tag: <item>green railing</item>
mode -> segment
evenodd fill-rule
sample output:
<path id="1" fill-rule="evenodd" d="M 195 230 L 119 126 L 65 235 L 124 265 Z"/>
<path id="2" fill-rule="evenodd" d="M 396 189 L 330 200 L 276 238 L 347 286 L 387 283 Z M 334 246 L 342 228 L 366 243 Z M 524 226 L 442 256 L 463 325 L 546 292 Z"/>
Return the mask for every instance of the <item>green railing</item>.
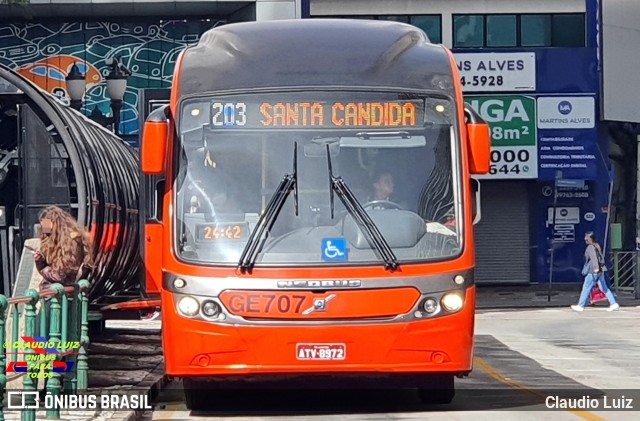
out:
<path id="1" fill-rule="evenodd" d="M 80 280 L 75 287 L 65 287 L 60 284 L 54 284 L 47 290 L 40 292 L 34 289 L 28 289 L 23 297 L 7 298 L 0 294 L 0 337 L 3 347 L 0 357 L 0 421 L 4 421 L 4 398 L 8 382 L 14 382 L 22 377 L 22 392 L 38 392 L 38 379 L 42 378 L 47 395 L 73 394 L 88 388 L 88 360 L 87 349 L 89 345 L 88 324 L 88 299 L 86 295 L 90 285 L 87 280 Z M 22 398 L 21 421 L 36 421 L 35 397 L 33 393 L 26 393 Z M 47 410 L 46 419 L 60 418 L 60 408 Z M 11 338 L 7 342 L 6 335 L 7 314 L 11 315 Z M 47 345 L 39 344 L 34 346 L 34 337 L 44 338 Z M 20 319 L 22 311 L 24 326 L 24 333 L 20 335 Z M 7 373 L 7 367 L 12 367 L 11 373 Z M 12 391 L 16 390 L 16 386 L 11 386 Z M 59 363 L 54 371 L 54 363 Z"/>

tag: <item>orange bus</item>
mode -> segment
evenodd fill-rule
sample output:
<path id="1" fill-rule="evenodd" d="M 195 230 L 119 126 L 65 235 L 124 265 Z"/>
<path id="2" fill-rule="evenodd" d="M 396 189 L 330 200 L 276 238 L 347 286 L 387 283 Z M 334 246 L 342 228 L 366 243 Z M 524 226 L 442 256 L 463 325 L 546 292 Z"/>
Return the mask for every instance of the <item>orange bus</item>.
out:
<path id="1" fill-rule="evenodd" d="M 467 375 L 472 369 L 475 300 L 473 222 L 476 195 L 471 176 L 489 171 L 489 128 L 472 109 L 465 109 L 456 64 L 450 50 L 430 43 L 424 32 L 412 26 L 394 22 L 326 19 L 237 23 L 214 28 L 203 34 L 198 44 L 183 50 L 176 64 L 170 104 L 151 113 L 144 125 L 140 166 L 148 181 L 144 250 L 147 292 L 160 294 L 166 374 L 184 379 L 186 403 L 192 409 L 207 403 L 212 395 L 201 392 L 201 383 L 229 384 L 326 375 L 342 379 L 386 378 L 417 389 L 424 400 L 447 403 L 454 397 L 454 377 Z"/>

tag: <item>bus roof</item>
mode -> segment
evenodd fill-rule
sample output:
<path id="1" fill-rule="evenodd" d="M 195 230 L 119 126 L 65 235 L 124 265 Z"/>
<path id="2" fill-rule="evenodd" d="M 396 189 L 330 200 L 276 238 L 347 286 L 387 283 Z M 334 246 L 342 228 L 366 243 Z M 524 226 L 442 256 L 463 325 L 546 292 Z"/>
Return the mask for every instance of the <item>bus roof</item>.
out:
<path id="1" fill-rule="evenodd" d="M 398 22 L 336 19 L 307 19 L 236 23 L 213 28 L 203 34 L 198 44 L 185 50 L 180 64 L 178 86 L 180 96 L 209 92 L 256 88 L 315 86 L 391 87 L 395 88 L 439 90 L 452 95 L 452 65 L 444 47 L 430 43 L 424 32 L 416 27 Z"/>

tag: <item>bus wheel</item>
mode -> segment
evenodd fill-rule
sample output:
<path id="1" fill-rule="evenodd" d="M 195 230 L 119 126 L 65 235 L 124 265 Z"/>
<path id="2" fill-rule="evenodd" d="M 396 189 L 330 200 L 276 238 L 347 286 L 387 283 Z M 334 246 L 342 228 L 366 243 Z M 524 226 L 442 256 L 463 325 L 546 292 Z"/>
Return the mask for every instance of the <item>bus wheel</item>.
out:
<path id="1" fill-rule="evenodd" d="M 206 409 L 211 403 L 211 394 L 207 393 L 206 385 L 201 382 L 185 378 L 183 381 L 184 399 L 186 407 L 190 410 L 201 410 Z"/>
<path id="2" fill-rule="evenodd" d="M 436 404 L 449 404 L 453 399 L 455 395 L 454 375 L 444 375 L 436 375 L 431 377 L 428 382 L 420 385 L 418 389 L 418 394 L 420 399 L 423 403 Z"/>

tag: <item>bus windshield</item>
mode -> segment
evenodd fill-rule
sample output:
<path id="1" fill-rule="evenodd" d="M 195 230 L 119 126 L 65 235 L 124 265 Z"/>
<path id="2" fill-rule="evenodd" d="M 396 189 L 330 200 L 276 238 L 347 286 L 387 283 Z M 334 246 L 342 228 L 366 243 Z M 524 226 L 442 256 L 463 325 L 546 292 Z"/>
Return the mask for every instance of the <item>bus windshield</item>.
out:
<path id="1" fill-rule="evenodd" d="M 258 93 L 193 98 L 183 101 L 180 112 L 179 128 L 180 138 L 176 174 L 175 239 L 178 257 L 186 261 L 204 264 L 237 265 L 246 248 L 255 249 L 251 264 L 291 266 L 306 265 L 378 264 L 385 260 L 380 244 L 401 264 L 457 257 L 461 250 L 459 176 L 458 144 L 454 135 L 455 107 L 452 99 L 421 94 L 378 92 L 304 92 Z M 262 241 L 247 243 L 267 205 L 278 198 L 281 205 L 268 222 Z M 365 219 L 381 234 L 373 239 L 352 205 L 345 209 L 344 194 L 335 195 L 330 179 L 352 194 L 350 202 L 366 210 Z M 283 181 L 292 179 L 288 191 L 282 191 Z"/>

